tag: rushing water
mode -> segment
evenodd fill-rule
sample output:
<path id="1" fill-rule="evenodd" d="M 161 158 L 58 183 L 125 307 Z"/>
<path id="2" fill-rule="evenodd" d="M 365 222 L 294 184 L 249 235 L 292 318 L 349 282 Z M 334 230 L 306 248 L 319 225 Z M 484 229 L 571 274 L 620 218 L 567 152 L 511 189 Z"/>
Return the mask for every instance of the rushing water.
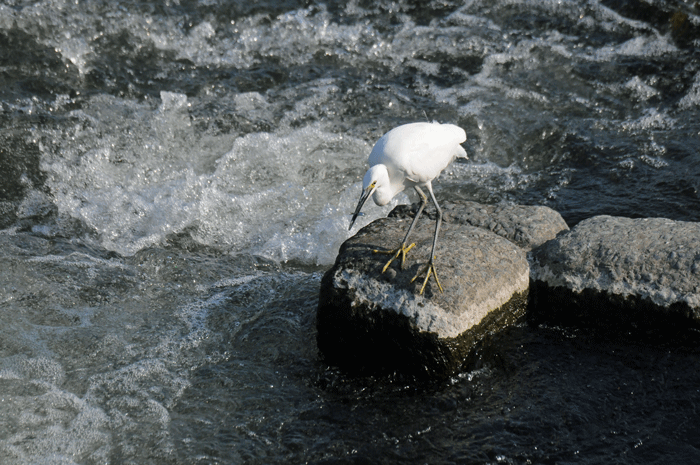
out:
<path id="1" fill-rule="evenodd" d="M 429 119 L 458 124 L 467 130 L 469 161 L 457 161 L 435 185 L 437 198 L 547 205 L 561 212 L 570 225 L 597 213 L 700 221 L 700 13 L 693 2 L 648 0 L 570 0 L 278 2 L 214 1 L 4 0 L 0 7 L 0 458 L 1 464 L 200 463 L 700 463 L 700 350 L 691 342 L 588 329 L 522 325 L 492 337 L 471 371 L 428 387 L 400 378 L 354 378 L 322 363 L 315 345 L 315 314 L 320 277 L 349 233 L 347 229 L 372 143 L 395 124 Z M 369 206 L 360 227 L 391 209 Z M 394 204 L 412 200 L 403 194 Z"/>

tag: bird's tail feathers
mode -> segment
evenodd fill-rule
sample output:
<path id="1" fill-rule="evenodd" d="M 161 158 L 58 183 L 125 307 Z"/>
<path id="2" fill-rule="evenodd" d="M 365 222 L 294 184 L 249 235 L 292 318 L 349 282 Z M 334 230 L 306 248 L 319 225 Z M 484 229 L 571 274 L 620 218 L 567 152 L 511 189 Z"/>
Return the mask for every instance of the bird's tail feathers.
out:
<path id="1" fill-rule="evenodd" d="M 459 158 L 468 159 L 468 156 L 466 150 L 460 145 L 458 145 L 457 153 L 455 154 L 455 158 Z"/>

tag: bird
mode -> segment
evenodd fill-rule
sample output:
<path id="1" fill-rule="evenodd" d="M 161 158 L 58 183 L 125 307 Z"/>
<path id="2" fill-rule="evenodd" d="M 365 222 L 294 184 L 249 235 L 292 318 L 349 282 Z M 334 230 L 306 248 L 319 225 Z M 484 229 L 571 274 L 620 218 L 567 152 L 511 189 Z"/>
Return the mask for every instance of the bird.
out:
<path id="1" fill-rule="evenodd" d="M 364 176 L 362 192 L 350 224 L 350 231 L 366 201 L 371 197 L 377 205 L 382 206 L 387 204 L 398 194 L 408 188 L 413 188 L 420 197 L 420 206 L 399 248 L 385 252 L 374 250 L 375 253 L 386 253 L 393 255 L 382 270 L 383 274 L 395 259 L 400 257 L 400 268 L 403 269 L 407 253 L 414 247 L 415 243 L 408 245 L 408 239 L 427 202 L 427 198 L 422 188 L 426 188 L 437 211 L 431 254 L 426 265 L 421 268 L 411 281 L 411 283 L 424 273 L 426 275 L 419 293 L 421 296 L 432 274 L 440 291 L 444 292 L 437 275 L 434 264 L 436 247 L 442 219 L 442 212 L 434 195 L 431 183 L 457 157 L 467 158 L 466 152 L 461 145 L 467 138 L 464 130 L 456 125 L 433 122 L 416 122 L 395 127 L 382 136 L 375 144 L 368 158 L 370 167 Z"/>

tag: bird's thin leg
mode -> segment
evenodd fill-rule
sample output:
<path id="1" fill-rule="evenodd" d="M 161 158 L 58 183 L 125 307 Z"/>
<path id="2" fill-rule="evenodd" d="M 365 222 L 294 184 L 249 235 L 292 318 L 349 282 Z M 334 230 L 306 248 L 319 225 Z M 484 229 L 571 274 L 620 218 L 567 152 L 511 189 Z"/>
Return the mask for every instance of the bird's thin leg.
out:
<path id="1" fill-rule="evenodd" d="M 427 264 L 419 270 L 419 272 L 412 278 L 411 282 L 415 281 L 418 277 L 424 273 L 427 273 L 419 293 L 422 294 L 432 273 L 440 291 L 444 292 L 437 275 L 434 264 L 435 254 L 438 237 L 442 219 L 442 212 L 436 200 L 430 182 L 425 186 L 427 186 L 431 199 L 435 206 L 437 214 L 435 230 L 432 247 L 431 254 Z"/>
<path id="2" fill-rule="evenodd" d="M 400 268 L 403 269 L 406 257 L 406 253 L 412 249 L 415 245 L 415 242 L 407 246 L 408 237 L 411 234 L 418 219 L 422 213 L 427 203 L 427 197 L 418 186 L 414 186 L 414 188 L 419 195 L 420 199 L 421 199 L 419 208 L 399 248 L 393 250 L 387 251 L 373 250 L 374 253 L 381 253 L 393 255 L 391 259 L 386 264 L 382 270 L 382 274 L 388 269 L 390 265 L 396 258 L 401 257 Z"/>

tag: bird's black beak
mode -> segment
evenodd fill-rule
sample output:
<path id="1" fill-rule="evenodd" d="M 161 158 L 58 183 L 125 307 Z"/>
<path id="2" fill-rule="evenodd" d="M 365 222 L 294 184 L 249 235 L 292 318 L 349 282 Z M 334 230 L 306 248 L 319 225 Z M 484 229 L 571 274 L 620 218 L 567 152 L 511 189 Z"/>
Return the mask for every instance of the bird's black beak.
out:
<path id="1" fill-rule="evenodd" d="M 350 225 L 349 230 L 351 230 L 353 225 L 361 210 L 364 204 L 374 192 L 376 185 L 373 183 L 365 189 L 363 191 L 359 201 L 356 209 L 352 217 Z"/>

